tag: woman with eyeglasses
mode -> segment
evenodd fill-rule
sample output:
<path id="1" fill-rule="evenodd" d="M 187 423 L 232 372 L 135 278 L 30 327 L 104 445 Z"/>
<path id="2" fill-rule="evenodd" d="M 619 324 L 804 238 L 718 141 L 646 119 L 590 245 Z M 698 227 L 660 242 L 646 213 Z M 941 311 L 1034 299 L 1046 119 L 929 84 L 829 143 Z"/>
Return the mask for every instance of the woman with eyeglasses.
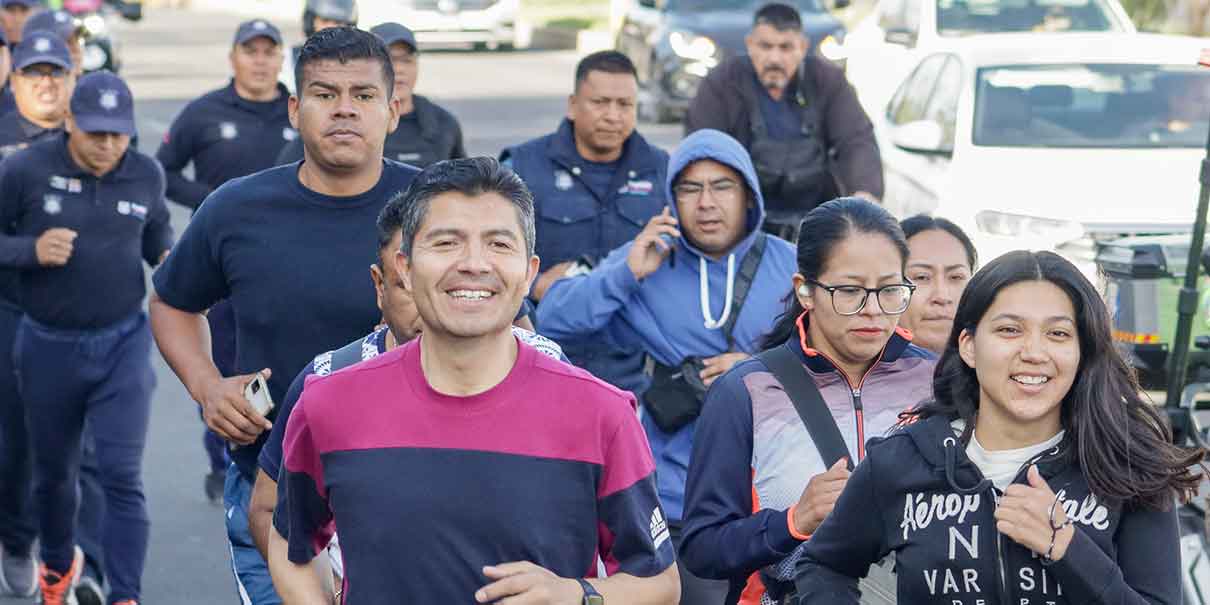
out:
<path id="1" fill-rule="evenodd" d="M 866 439 L 884 434 L 897 422 L 899 414 L 930 397 L 934 355 L 911 345 L 906 334 L 896 328 L 900 316 L 909 306 L 913 288 L 903 274 L 909 250 L 899 223 L 880 206 L 857 198 L 840 198 L 817 207 L 805 216 L 797 246 L 797 268 L 787 310 L 763 345 L 768 349 L 781 348 L 791 370 L 800 373 L 806 389 L 815 389 L 833 423 L 831 446 L 816 442 L 791 399 L 808 399 L 809 392 L 790 392 L 761 356 L 741 363 L 715 382 L 706 396 L 688 474 L 680 563 L 698 576 L 730 580 L 729 603 L 781 603 L 792 584 L 794 567 L 800 550 L 833 507 L 849 476 L 848 463 L 864 459 Z"/>
<path id="2" fill-rule="evenodd" d="M 798 594 L 802 603 L 857 604 L 857 583 L 872 563 L 893 552 L 897 568 L 897 597 L 901 603 L 1089 604 L 1174 604 L 1182 602 L 1180 533 L 1175 503 L 1196 493 L 1201 474 L 1194 471 L 1205 451 L 1175 446 L 1163 413 L 1142 398 L 1135 376 L 1112 341 L 1110 316 L 1099 293 L 1072 263 L 1051 252 L 1017 251 L 998 258 L 979 271 L 967 286 L 934 378 L 935 398 L 905 416 L 905 428 L 869 444 L 869 455 L 853 473 L 832 515 L 816 530 L 799 563 Z"/>

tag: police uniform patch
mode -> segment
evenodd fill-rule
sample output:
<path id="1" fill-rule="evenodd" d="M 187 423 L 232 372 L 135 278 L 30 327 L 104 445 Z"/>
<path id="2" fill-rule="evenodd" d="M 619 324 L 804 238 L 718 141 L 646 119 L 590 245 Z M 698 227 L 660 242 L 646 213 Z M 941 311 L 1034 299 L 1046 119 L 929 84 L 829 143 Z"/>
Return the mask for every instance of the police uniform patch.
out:
<path id="1" fill-rule="evenodd" d="M 572 188 L 574 184 L 571 174 L 563 170 L 555 170 L 555 188 L 561 191 L 566 191 Z"/>
<path id="2" fill-rule="evenodd" d="M 43 209 L 47 214 L 56 215 L 62 211 L 62 197 L 56 194 L 48 194 L 43 195 Z"/>
<path id="3" fill-rule="evenodd" d="M 222 122 L 220 125 L 220 136 L 225 140 L 232 140 L 238 137 L 238 130 L 236 125 L 232 122 Z"/>
<path id="4" fill-rule="evenodd" d="M 626 185 L 620 188 L 618 193 L 624 195 L 630 195 L 645 196 L 650 195 L 654 187 L 650 180 L 629 180 Z"/>
<path id="5" fill-rule="evenodd" d="M 126 201 L 117 201 L 117 212 L 123 215 L 127 215 L 131 214 L 131 206 L 130 202 Z"/>

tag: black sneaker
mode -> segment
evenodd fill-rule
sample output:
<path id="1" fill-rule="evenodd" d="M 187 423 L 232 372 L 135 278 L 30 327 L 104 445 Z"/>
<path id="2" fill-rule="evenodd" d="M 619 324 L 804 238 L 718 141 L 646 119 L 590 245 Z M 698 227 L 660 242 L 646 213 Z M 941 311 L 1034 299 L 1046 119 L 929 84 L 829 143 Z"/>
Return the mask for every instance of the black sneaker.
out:
<path id="1" fill-rule="evenodd" d="M 222 499 L 224 490 L 226 477 L 224 471 L 212 471 L 204 477 L 204 491 L 206 496 L 212 504 L 218 505 L 222 503 Z"/>
<path id="2" fill-rule="evenodd" d="M 105 593 L 102 587 L 95 578 L 85 574 L 80 578 L 80 582 L 75 589 L 75 594 L 79 605 L 105 605 Z"/>

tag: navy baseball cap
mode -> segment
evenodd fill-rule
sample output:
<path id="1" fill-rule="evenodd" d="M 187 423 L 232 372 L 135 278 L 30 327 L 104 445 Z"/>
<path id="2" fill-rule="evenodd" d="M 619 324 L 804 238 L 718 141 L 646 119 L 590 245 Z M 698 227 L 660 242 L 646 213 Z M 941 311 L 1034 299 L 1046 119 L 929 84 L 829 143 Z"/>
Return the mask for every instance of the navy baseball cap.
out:
<path id="1" fill-rule="evenodd" d="M 284 42 L 278 28 L 268 21 L 261 19 L 254 19 L 240 24 L 236 32 L 233 45 L 238 45 L 243 44 L 258 37 L 264 37 L 269 39 L 279 46 Z"/>
<path id="2" fill-rule="evenodd" d="M 68 70 L 72 69 L 72 61 L 70 53 L 64 40 L 54 33 L 45 31 L 35 31 L 26 36 L 13 50 L 13 69 L 20 70 L 32 65 L 43 63 L 55 65 Z"/>
<path id="3" fill-rule="evenodd" d="M 382 39 L 386 46 L 390 47 L 394 43 L 401 42 L 409 46 L 413 52 L 418 51 L 418 46 L 413 32 L 407 27 L 397 23 L 387 22 L 373 27 L 370 31 Z"/>
<path id="4" fill-rule="evenodd" d="M 80 78 L 70 100 L 70 111 L 76 126 L 85 132 L 97 132 L 116 133 L 134 136 L 136 132 L 132 92 L 121 78 L 106 69 L 88 74 Z"/>
<path id="5" fill-rule="evenodd" d="M 40 8 L 45 6 L 41 0 L 0 0 L 0 8 L 6 8 L 10 6 L 17 5 L 24 6 L 30 8 Z"/>
<path id="6" fill-rule="evenodd" d="M 23 37 L 27 37 L 36 31 L 51 31 L 65 40 L 69 40 L 81 30 L 82 26 L 71 13 L 64 10 L 49 10 L 40 12 L 29 17 L 23 26 L 22 31 Z"/>

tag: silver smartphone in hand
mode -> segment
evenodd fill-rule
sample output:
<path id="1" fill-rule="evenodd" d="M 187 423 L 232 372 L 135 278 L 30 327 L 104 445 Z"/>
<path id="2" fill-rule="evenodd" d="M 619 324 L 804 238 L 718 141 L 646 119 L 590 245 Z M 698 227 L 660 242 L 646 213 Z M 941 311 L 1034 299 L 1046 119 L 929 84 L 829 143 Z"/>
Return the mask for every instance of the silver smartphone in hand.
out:
<path id="1" fill-rule="evenodd" d="M 267 416 L 274 407 L 274 404 L 268 390 L 267 384 L 262 374 L 257 373 L 254 379 L 245 386 L 244 396 L 256 411 L 263 416 Z"/>

